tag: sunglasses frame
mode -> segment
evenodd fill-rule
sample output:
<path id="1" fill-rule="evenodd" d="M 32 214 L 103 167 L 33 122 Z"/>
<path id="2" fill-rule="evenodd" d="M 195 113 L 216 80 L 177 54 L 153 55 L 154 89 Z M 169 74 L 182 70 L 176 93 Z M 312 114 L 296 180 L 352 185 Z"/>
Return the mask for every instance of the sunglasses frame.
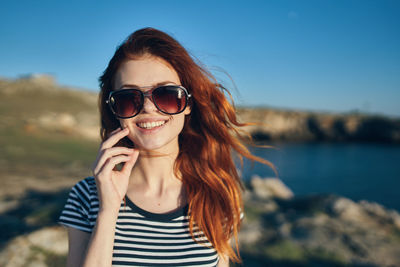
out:
<path id="1" fill-rule="evenodd" d="M 146 97 L 150 98 L 153 103 L 159 112 L 169 115 L 175 115 L 183 112 L 186 108 L 188 104 L 188 102 L 192 95 L 188 93 L 187 89 L 182 86 L 178 85 L 174 85 L 172 84 L 170 85 L 166 84 L 168 85 L 163 85 L 154 87 L 150 86 L 146 86 L 133 88 L 126 88 L 119 90 L 112 91 L 110 92 L 107 100 L 105 101 L 108 105 L 113 114 L 118 118 L 123 119 L 127 119 L 132 118 L 136 116 L 142 111 L 144 103 Z M 185 99 L 185 105 L 181 111 L 174 113 L 170 113 L 163 111 L 157 104 L 157 100 L 156 102 L 153 95 L 153 91 L 165 87 L 173 87 L 182 89 L 184 91 Z M 112 106 L 111 101 L 112 96 L 117 93 L 122 91 L 136 91 L 140 93 L 141 102 L 141 106 L 139 107 L 137 112 L 134 115 L 125 117 L 126 116 L 121 116 L 117 114 Z M 138 90 L 142 88 L 152 88 L 152 89 L 145 92 Z"/>

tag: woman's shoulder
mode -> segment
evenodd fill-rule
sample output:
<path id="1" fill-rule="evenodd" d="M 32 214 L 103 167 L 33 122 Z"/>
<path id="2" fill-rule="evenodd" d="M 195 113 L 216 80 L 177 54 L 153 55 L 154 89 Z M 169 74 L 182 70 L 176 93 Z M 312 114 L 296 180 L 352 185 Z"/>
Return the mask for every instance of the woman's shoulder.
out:
<path id="1" fill-rule="evenodd" d="M 84 194 L 92 196 L 93 195 L 97 195 L 97 190 L 96 183 L 94 177 L 86 177 L 75 184 L 72 189 Z"/>
<path id="2" fill-rule="evenodd" d="M 62 225 L 68 226 L 87 232 L 91 232 L 95 224 L 96 219 L 99 205 L 98 203 L 97 190 L 95 181 L 94 177 L 88 177 L 76 183 L 72 188 L 70 192 L 69 196 L 59 219 L 59 223 Z"/>
<path id="3" fill-rule="evenodd" d="M 93 206 L 93 202 L 98 202 L 98 198 L 97 191 L 96 183 L 94 177 L 86 177 L 75 184 L 72 188 L 70 195 L 70 197 L 74 197 L 81 200 L 87 207 Z"/>

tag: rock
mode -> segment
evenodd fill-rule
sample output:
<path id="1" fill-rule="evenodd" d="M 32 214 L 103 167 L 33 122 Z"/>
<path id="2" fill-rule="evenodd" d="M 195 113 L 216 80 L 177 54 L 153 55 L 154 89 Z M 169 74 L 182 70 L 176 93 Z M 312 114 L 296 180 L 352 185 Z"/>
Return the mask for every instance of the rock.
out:
<path id="1" fill-rule="evenodd" d="M 93 140 L 99 140 L 100 136 L 99 132 L 99 127 L 97 117 L 96 115 L 82 114 L 78 114 L 77 116 L 67 113 L 58 113 L 51 112 L 42 115 L 38 118 L 32 121 L 25 125 L 25 132 L 34 131 L 38 127 L 42 128 L 46 130 L 60 131 L 64 133 L 71 134 L 75 134 L 82 137 Z"/>
<path id="2" fill-rule="evenodd" d="M 289 199 L 293 197 L 293 193 L 280 179 L 274 178 L 259 178 L 261 177 L 255 175 L 251 179 L 251 185 L 255 196 L 261 199 L 275 198 L 282 199 Z"/>
<path id="3" fill-rule="evenodd" d="M 337 216 L 341 219 L 347 221 L 356 221 L 354 222 L 366 221 L 367 218 L 363 208 L 358 204 L 349 199 L 341 197 L 333 202 L 331 206 L 331 210 L 333 214 Z"/>
<path id="4" fill-rule="evenodd" d="M 66 232 L 64 228 L 57 227 L 48 228 L 42 229 L 32 233 L 26 237 L 29 242 L 33 245 L 41 248 L 50 252 L 57 254 L 66 254 L 68 250 L 68 245 L 66 241 L 67 239 Z"/>
<path id="5" fill-rule="evenodd" d="M 60 226 L 53 227 L 44 228 L 24 236 L 20 236 L 10 241 L 0 253 L 0 266 L 9 267 L 35 267 L 48 266 L 48 262 L 52 261 L 53 266 L 60 266 L 65 265 L 65 255 L 67 254 L 68 248 L 67 234 L 64 228 Z"/>
<path id="6" fill-rule="evenodd" d="M 246 242 L 240 248 L 245 259 L 262 259 L 266 266 L 273 265 L 275 260 L 284 261 L 290 261 L 296 259 L 297 266 L 400 266 L 400 232 L 398 226 L 400 219 L 399 213 L 393 210 L 389 210 L 379 204 L 366 201 L 357 202 L 340 196 L 326 195 L 293 197 L 285 199 L 269 198 L 272 194 L 265 187 L 264 181 L 258 177 L 252 179 L 253 189 L 248 193 L 254 196 L 248 196 L 245 212 L 252 219 L 244 223 L 245 232 L 239 236 Z M 273 210 L 265 209 L 265 205 L 271 205 L 272 201 L 277 207 Z"/>
<path id="7" fill-rule="evenodd" d="M 377 203 L 365 201 L 366 200 L 362 200 L 359 204 L 369 216 L 377 218 L 380 218 L 381 222 L 385 222 L 389 224 L 394 224 L 400 231 L 400 214 L 394 210 L 388 210 L 383 206 Z"/>
<path id="8" fill-rule="evenodd" d="M 249 245 L 253 244 L 261 238 L 262 238 L 262 227 L 259 222 L 245 222 L 239 233 L 239 237 L 240 245 L 243 246 Z"/>
<path id="9" fill-rule="evenodd" d="M 47 128 L 57 128 L 55 129 L 71 128 L 75 126 L 77 122 L 75 118 L 75 117 L 70 114 L 66 113 L 59 113 L 61 114 L 55 113 L 47 113 L 49 114 L 44 114 L 38 118 L 38 122 L 40 126 Z"/>

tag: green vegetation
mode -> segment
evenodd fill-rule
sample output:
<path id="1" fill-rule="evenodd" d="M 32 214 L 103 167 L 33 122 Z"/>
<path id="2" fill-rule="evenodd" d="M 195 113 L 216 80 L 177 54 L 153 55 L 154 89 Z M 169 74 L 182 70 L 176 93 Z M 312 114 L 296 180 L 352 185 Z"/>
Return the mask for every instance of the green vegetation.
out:
<path id="1" fill-rule="evenodd" d="M 322 261 L 334 263 L 338 265 L 346 265 L 348 261 L 342 256 L 336 253 L 319 248 L 311 250 L 306 250 L 309 261 L 311 260 L 315 261 L 319 261 L 324 262 Z"/>
<path id="2" fill-rule="evenodd" d="M 264 213 L 264 209 L 263 208 L 256 205 L 250 205 L 246 203 L 245 202 L 244 208 L 246 221 L 247 220 L 251 222 L 251 221 L 258 220 L 263 213 Z"/>
<path id="3" fill-rule="evenodd" d="M 400 230 L 398 228 L 394 228 L 392 231 L 392 235 L 391 236 L 394 242 L 400 242 Z"/>
<path id="4" fill-rule="evenodd" d="M 34 174 L 38 171 L 49 168 L 67 168 L 71 167 L 78 168 L 90 168 L 90 165 L 93 161 L 96 154 L 98 143 L 82 139 L 76 137 L 53 133 L 32 134 L 24 132 L 23 129 L 16 128 L 0 129 L 0 133 L 2 137 L 0 141 L 0 163 L 3 171 L 10 172 L 15 172 L 18 174 L 29 172 L 29 174 Z"/>
<path id="5" fill-rule="evenodd" d="M 305 252 L 301 247 L 297 245 L 292 242 L 285 240 L 283 240 L 269 246 L 265 247 L 264 252 L 269 258 L 277 260 L 281 260 L 283 259 L 293 261 L 299 261 L 303 262 L 306 260 L 306 256 Z"/>
<path id="6" fill-rule="evenodd" d="M 310 249 L 295 243 L 295 242 L 288 240 L 281 239 L 271 243 L 259 244 L 255 247 L 249 249 L 245 249 L 240 252 L 243 258 L 243 264 L 233 264 L 233 266 L 286 266 L 296 267 L 323 266 L 327 266 L 344 267 L 349 265 L 345 258 L 333 252 L 327 251 L 321 248 Z"/>

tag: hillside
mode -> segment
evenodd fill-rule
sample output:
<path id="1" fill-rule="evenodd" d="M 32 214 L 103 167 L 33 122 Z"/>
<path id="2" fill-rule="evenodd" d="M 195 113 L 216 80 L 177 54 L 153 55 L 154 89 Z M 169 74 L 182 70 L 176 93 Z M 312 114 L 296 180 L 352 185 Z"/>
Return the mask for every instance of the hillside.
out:
<path id="1" fill-rule="evenodd" d="M 25 187 L 29 185 L 40 188 L 53 187 L 59 185 L 65 185 L 65 177 L 81 177 L 89 174 L 88 170 L 96 154 L 98 143 L 98 130 L 97 97 L 94 93 L 82 92 L 60 87 L 55 84 L 50 77 L 41 76 L 28 79 L 21 79 L 13 81 L 0 80 L 0 173 L 3 185 L 0 189 L 0 196 L 23 192 Z"/>

